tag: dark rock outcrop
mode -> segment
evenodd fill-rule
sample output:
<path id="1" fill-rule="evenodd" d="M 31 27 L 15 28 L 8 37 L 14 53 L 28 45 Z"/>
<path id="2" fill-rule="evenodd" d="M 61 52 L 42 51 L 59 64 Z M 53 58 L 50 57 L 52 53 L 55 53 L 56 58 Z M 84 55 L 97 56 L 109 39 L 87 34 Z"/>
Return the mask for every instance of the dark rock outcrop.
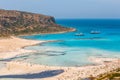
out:
<path id="1" fill-rule="evenodd" d="M 55 19 L 53 17 L 49 16 L 47 16 L 39 14 L 32 13 L 26 12 L 17 11 L 13 10 L 0 10 L 0 36 L 18 35 L 30 34 L 45 33 L 53 33 L 64 32 L 71 31 L 75 30 L 71 28 L 66 28 L 56 24 L 55 21 Z"/>

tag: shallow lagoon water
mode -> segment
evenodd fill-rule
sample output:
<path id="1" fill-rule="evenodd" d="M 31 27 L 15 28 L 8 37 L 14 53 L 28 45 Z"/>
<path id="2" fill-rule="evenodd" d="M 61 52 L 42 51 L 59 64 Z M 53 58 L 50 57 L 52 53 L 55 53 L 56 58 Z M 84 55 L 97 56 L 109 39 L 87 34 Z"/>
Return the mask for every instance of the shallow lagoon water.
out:
<path id="1" fill-rule="evenodd" d="M 61 20 L 57 20 L 57 23 L 62 25 L 64 26 L 76 28 L 78 30 L 75 32 L 71 32 L 59 34 L 44 34 L 46 35 L 41 34 L 28 36 L 22 36 L 22 38 L 37 40 L 57 40 L 57 42 L 53 42 L 45 43 L 41 45 L 30 46 L 25 48 L 26 49 L 35 50 L 38 52 L 35 54 L 27 55 L 26 61 L 39 64 L 55 66 L 82 66 L 84 65 L 95 64 L 90 61 L 89 62 L 89 57 L 109 57 L 120 58 L 120 20 L 106 20 L 102 19 L 98 20 L 94 19 L 88 19 L 84 20 L 74 19 L 69 20 L 65 19 L 59 19 Z M 89 32 L 93 30 L 102 32 L 99 34 L 89 34 L 91 33 Z M 80 32 L 84 33 L 85 36 L 75 36 L 76 33 L 80 33 Z M 18 57 L 17 59 L 19 59 Z"/>

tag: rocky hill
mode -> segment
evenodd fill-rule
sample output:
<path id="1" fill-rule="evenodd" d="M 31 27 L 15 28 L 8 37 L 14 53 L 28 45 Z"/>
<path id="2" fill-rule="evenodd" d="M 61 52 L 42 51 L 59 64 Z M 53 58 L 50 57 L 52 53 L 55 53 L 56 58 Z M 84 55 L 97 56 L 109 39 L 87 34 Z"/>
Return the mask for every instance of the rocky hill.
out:
<path id="1" fill-rule="evenodd" d="M 0 36 L 18 35 L 30 34 L 45 33 L 53 33 L 64 32 L 71 31 L 75 30 L 71 28 L 66 28 L 56 24 L 55 21 L 55 19 L 53 17 L 49 16 L 47 16 L 39 14 L 31 13 L 27 12 L 23 12 L 14 10 L 0 10 Z"/>

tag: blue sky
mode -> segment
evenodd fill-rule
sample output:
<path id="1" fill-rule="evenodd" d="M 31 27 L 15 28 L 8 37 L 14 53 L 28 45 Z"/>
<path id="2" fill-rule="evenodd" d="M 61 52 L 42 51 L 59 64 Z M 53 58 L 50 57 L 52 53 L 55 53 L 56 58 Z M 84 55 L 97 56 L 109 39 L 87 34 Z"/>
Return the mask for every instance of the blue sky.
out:
<path id="1" fill-rule="evenodd" d="M 31 12 L 36 13 L 40 13 L 42 14 L 54 16 L 56 18 L 120 18 L 120 0 L 0 0 L 0 8 L 3 9 L 18 10 Z"/>

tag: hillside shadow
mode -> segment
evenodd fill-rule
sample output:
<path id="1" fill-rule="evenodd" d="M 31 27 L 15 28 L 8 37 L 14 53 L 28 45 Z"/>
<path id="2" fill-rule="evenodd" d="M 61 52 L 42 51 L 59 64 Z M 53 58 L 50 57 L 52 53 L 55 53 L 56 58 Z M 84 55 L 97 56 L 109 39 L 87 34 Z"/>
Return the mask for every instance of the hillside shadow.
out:
<path id="1" fill-rule="evenodd" d="M 52 77 L 60 74 L 64 72 L 65 71 L 61 69 L 59 70 L 54 70 L 39 72 L 41 73 L 28 74 L 14 75 L 1 75 L 0 78 L 19 78 L 28 79 L 32 79 L 43 78 Z"/>

